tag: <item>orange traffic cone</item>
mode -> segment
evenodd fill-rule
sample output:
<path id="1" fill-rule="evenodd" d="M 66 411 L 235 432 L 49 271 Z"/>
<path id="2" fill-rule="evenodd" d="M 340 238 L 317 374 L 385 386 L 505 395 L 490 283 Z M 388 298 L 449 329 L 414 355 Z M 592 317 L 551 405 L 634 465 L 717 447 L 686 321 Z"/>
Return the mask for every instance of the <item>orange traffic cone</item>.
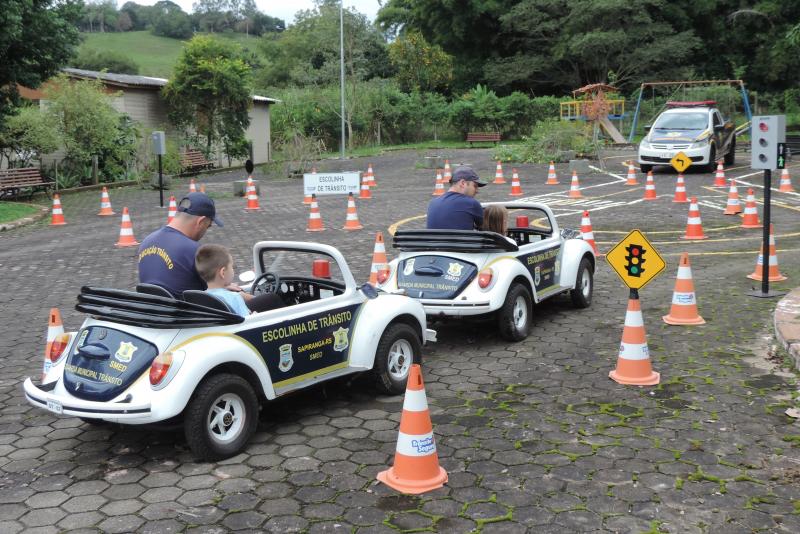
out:
<path id="1" fill-rule="evenodd" d="M 317 202 L 315 193 L 311 195 L 312 200 L 310 206 L 310 212 L 306 231 L 323 231 L 324 229 L 323 223 Z"/>
<path id="2" fill-rule="evenodd" d="M 523 195 L 519 178 L 518 173 L 516 169 L 512 169 L 512 178 L 510 196 L 519 196 Z"/>
<path id="3" fill-rule="evenodd" d="M 368 166 L 367 174 L 368 178 L 368 184 L 370 188 L 373 188 L 377 186 L 373 170 L 371 163 L 369 163 Z"/>
<path id="4" fill-rule="evenodd" d="M 105 186 L 102 189 L 101 197 L 100 210 L 98 214 L 100 216 L 109 216 L 115 214 L 112 210 L 110 200 L 107 189 Z"/>
<path id="5" fill-rule="evenodd" d="M 382 232 L 378 231 L 376 235 L 372 262 L 369 280 L 369 283 L 375 286 L 378 282 L 378 272 L 388 268 L 388 259 L 386 254 L 385 245 Z"/>
<path id="6" fill-rule="evenodd" d="M 749 188 L 747 195 L 741 228 L 761 228 L 762 226 L 759 219 L 754 193 L 752 188 Z"/>
<path id="7" fill-rule="evenodd" d="M 638 185 L 636 170 L 634 166 L 632 161 L 630 161 L 628 167 L 627 180 L 625 184 L 627 186 L 633 186 Z"/>
<path id="8" fill-rule="evenodd" d="M 673 295 L 671 308 L 669 314 L 662 317 L 664 322 L 671 325 L 698 325 L 705 324 L 705 320 L 699 316 L 696 300 L 691 270 L 688 253 L 684 252 L 681 256 L 675 285 Z"/>
<path id="9" fill-rule="evenodd" d="M 168 214 L 167 225 L 173 220 L 177 213 L 177 205 L 175 197 L 171 195 L 169 202 L 168 210 Z"/>
<path id="10" fill-rule="evenodd" d="M 548 177 L 545 185 L 557 185 L 559 184 L 556 173 L 553 161 L 550 161 L 548 172 Z"/>
<path id="11" fill-rule="evenodd" d="M 790 175 L 788 169 L 784 168 L 782 171 L 780 181 L 779 192 L 793 192 L 795 191 L 792 185 Z"/>
<path id="12" fill-rule="evenodd" d="M 644 196 L 644 200 L 652 201 L 657 199 L 654 180 L 653 175 L 651 170 L 647 174 L 645 191 Z"/>
<path id="13" fill-rule="evenodd" d="M 398 436 L 394 465 L 389 469 L 378 473 L 377 480 L 400 492 L 410 494 L 420 494 L 443 486 L 448 481 L 448 474 L 439 464 L 435 441 L 421 371 L 420 364 L 412 364 L 409 374 Z"/>
<path id="14" fill-rule="evenodd" d="M 190 181 L 189 191 L 190 193 L 195 192 L 197 192 L 197 189 L 196 184 L 194 179 L 192 178 Z"/>
<path id="15" fill-rule="evenodd" d="M 445 194 L 445 188 L 444 183 L 440 169 L 437 169 L 436 177 L 436 181 L 435 188 L 433 192 L 433 196 L 440 196 Z"/>
<path id="16" fill-rule="evenodd" d="M 582 216 L 580 232 L 583 240 L 590 244 L 596 256 L 600 257 L 603 256 L 599 252 L 598 248 L 594 239 L 593 231 L 588 211 L 584 211 Z"/>
<path id="17" fill-rule="evenodd" d="M 578 178 L 576 171 L 573 171 L 570 188 L 568 196 L 571 198 L 582 198 L 582 195 L 580 191 L 580 186 Z"/>
<path id="18" fill-rule="evenodd" d="M 135 239 L 131 220 L 129 215 L 129 211 L 127 207 L 123 207 L 121 226 L 118 242 L 114 246 L 121 247 L 127 247 L 139 245 L 139 243 Z"/>
<path id="19" fill-rule="evenodd" d="M 728 197 L 726 207 L 723 213 L 726 215 L 734 215 L 738 214 L 742 212 L 742 208 L 739 200 L 738 189 L 736 185 L 735 179 L 731 178 L 730 181 L 730 185 Z"/>
<path id="20" fill-rule="evenodd" d="M 67 224 L 64 217 L 60 200 L 60 196 L 57 193 L 53 195 L 53 205 L 51 215 L 51 221 L 50 225 L 63 225 Z"/>
<path id="21" fill-rule="evenodd" d="M 684 177 L 682 173 L 679 173 L 677 178 L 676 185 L 675 194 L 672 202 L 679 203 L 687 203 L 688 201 L 685 185 Z"/>
<path id="22" fill-rule="evenodd" d="M 681 237 L 681 239 L 694 240 L 706 239 L 708 237 L 704 235 L 702 225 L 699 208 L 696 197 L 691 197 L 687 225 L 685 235 Z"/>
<path id="23" fill-rule="evenodd" d="M 52 365 L 52 361 L 50 359 L 50 353 L 52 345 L 58 335 L 63 334 L 64 330 L 59 309 L 57 308 L 51 308 L 49 315 L 48 326 L 46 338 L 46 346 L 44 356 L 44 360 L 42 376 L 42 381 L 44 381 L 46 375 L 49 371 Z"/>
<path id="24" fill-rule="evenodd" d="M 773 233 L 773 225 L 770 223 L 769 248 L 768 280 L 771 282 L 783 281 L 788 279 L 779 272 L 775 241 Z M 759 281 L 763 281 L 763 242 L 757 260 L 756 267 L 753 273 L 747 276 L 748 278 Z"/>
<path id="25" fill-rule="evenodd" d="M 713 187 L 726 187 L 726 182 L 725 175 L 723 166 L 722 161 L 719 161 L 717 167 Z"/>
<path id="26" fill-rule="evenodd" d="M 362 179 L 360 191 L 359 198 L 363 200 L 372 198 L 370 189 L 369 180 L 369 175 L 363 175 Z"/>
<path id="27" fill-rule="evenodd" d="M 246 195 L 247 201 L 245 211 L 251 211 L 260 210 L 260 207 L 255 185 L 251 177 L 248 176 L 247 184 L 246 189 Z"/>
<path id="28" fill-rule="evenodd" d="M 304 196 L 303 204 L 311 204 L 312 202 L 312 195 L 307 193 Z M 316 168 L 312 166 L 311 174 L 317 174 Z"/>
<path id="29" fill-rule="evenodd" d="M 629 299 L 616 369 L 609 373 L 609 377 L 618 383 L 629 385 L 657 385 L 660 381 L 660 374 L 652 370 L 640 302 L 637 294 L 633 293 Z"/>
<path id="30" fill-rule="evenodd" d="M 351 193 L 348 194 L 348 199 L 346 217 L 346 221 L 343 229 L 348 231 L 359 230 L 363 228 L 363 226 L 359 221 L 356 209 L 354 195 Z"/>
<path id="31" fill-rule="evenodd" d="M 501 185 L 506 183 L 503 172 L 501 161 L 498 160 L 497 162 L 495 178 L 493 184 Z"/>
<path id="32" fill-rule="evenodd" d="M 452 177 L 451 169 L 450 165 L 449 160 L 445 160 L 444 172 L 443 179 L 445 183 L 449 183 L 451 181 Z"/>

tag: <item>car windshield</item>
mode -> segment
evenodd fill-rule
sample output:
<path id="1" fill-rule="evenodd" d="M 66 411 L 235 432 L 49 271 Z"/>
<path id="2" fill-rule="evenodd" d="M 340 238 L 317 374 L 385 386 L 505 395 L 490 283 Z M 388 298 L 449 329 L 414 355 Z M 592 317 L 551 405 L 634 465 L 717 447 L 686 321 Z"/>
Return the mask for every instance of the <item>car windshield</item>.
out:
<path id="1" fill-rule="evenodd" d="M 653 128 L 661 130 L 700 130 L 708 127 L 708 114 L 704 112 L 699 112 L 695 113 L 665 113 L 660 116 L 656 122 Z"/>

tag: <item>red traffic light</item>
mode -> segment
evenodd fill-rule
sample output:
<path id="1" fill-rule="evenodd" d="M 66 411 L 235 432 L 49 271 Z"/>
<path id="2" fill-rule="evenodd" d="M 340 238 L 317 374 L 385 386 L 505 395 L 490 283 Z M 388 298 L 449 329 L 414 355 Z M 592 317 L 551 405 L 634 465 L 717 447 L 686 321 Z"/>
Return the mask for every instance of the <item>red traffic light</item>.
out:
<path id="1" fill-rule="evenodd" d="M 769 129 L 768 125 L 764 122 L 761 122 L 759 125 L 759 129 L 764 132 L 767 132 Z"/>

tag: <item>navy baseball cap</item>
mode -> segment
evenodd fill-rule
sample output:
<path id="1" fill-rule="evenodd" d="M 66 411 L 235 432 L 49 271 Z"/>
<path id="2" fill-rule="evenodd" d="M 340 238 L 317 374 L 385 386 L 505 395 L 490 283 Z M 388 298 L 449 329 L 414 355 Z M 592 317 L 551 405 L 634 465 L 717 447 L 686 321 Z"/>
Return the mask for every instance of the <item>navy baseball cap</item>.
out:
<path id="1" fill-rule="evenodd" d="M 475 172 L 471 167 L 466 166 L 462 166 L 455 169 L 452 176 L 451 183 L 456 183 L 462 180 L 475 182 L 478 187 L 482 187 L 488 184 L 480 180 L 479 176 Z"/>
<path id="2" fill-rule="evenodd" d="M 209 218 L 216 224 L 221 227 L 223 226 L 222 221 L 216 217 L 216 213 L 214 201 L 204 193 L 199 192 L 195 192 L 189 194 L 181 200 L 178 206 L 178 212 L 181 212 L 196 216 L 204 216 Z"/>

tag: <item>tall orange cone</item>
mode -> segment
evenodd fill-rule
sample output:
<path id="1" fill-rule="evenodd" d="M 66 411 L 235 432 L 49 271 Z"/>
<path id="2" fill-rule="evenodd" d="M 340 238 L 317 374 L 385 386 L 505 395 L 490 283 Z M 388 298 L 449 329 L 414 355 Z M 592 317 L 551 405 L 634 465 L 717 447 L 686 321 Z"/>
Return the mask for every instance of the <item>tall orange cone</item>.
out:
<path id="1" fill-rule="evenodd" d="M 634 166 L 632 161 L 630 161 L 628 167 L 627 180 L 625 184 L 627 186 L 633 186 L 638 185 L 636 170 Z"/>
<path id="2" fill-rule="evenodd" d="M 441 170 L 437 168 L 436 178 L 436 182 L 434 191 L 432 196 L 440 196 L 445 194 L 445 188 L 444 181 L 442 177 Z"/>
<path id="3" fill-rule="evenodd" d="M 362 178 L 360 189 L 359 198 L 363 200 L 372 198 L 370 189 L 369 180 L 369 176 L 365 175 Z"/>
<path id="4" fill-rule="evenodd" d="M 502 165 L 500 160 L 498 160 L 496 167 L 495 180 L 494 178 L 493 184 L 501 185 L 506 183 L 503 172 Z"/>
<path id="5" fill-rule="evenodd" d="M 402 493 L 411 494 L 421 494 L 441 487 L 448 481 L 448 474 L 439 464 L 435 441 L 421 371 L 420 364 L 412 364 L 409 374 L 398 436 L 394 465 L 389 469 L 378 473 L 377 480 Z"/>
<path id="6" fill-rule="evenodd" d="M 768 280 L 771 282 L 776 282 L 788 279 L 779 272 L 775 241 L 773 233 L 773 225 L 770 223 L 768 270 Z M 757 260 L 756 267 L 753 273 L 747 276 L 749 278 L 758 281 L 763 281 L 763 251 L 763 242 Z"/>
<path id="7" fill-rule="evenodd" d="M 445 160 L 444 172 L 443 179 L 445 183 L 449 183 L 451 181 L 452 177 L 451 169 L 450 165 L 449 160 Z"/>
<path id="8" fill-rule="evenodd" d="M 675 285 L 673 295 L 671 308 L 669 314 L 662 317 L 663 322 L 672 325 L 698 325 L 705 324 L 705 320 L 699 315 L 697 305 L 690 263 L 688 253 L 684 252 L 681 256 Z"/>
<path id="9" fill-rule="evenodd" d="M 311 204 L 312 202 L 312 195 L 307 193 L 304 196 L 303 204 Z M 317 174 L 316 168 L 312 166 L 311 174 Z"/>
<path id="10" fill-rule="evenodd" d="M 63 225 L 67 224 L 64 217 L 60 200 L 60 196 L 57 193 L 53 195 L 53 203 L 51 215 L 51 221 L 50 225 Z"/>
<path id="11" fill-rule="evenodd" d="M 779 188 L 779 192 L 793 192 L 795 191 L 792 185 L 790 175 L 788 169 L 784 168 L 782 171 L 781 175 Z"/>
<path id="12" fill-rule="evenodd" d="M 170 196 L 169 204 L 168 209 L 168 214 L 167 225 L 173 220 L 177 213 L 177 205 L 176 200 L 174 196 Z"/>
<path id="13" fill-rule="evenodd" d="M 557 185 L 559 184 L 553 161 L 550 161 L 547 180 L 544 185 Z"/>
<path id="14" fill-rule="evenodd" d="M 323 231 L 324 229 L 323 223 L 316 198 L 315 194 L 311 195 L 312 200 L 310 206 L 310 210 L 309 217 L 307 225 L 307 231 Z"/>
<path id="15" fill-rule="evenodd" d="M 584 211 L 582 217 L 580 230 L 582 239 L 590 244 L 596 256 L 604 256 L 599 253 L 598 248 L 594 239 L 593 231 L 588 211 Z"/>
<path id="16" fill-rule="evenodd" d="M 346 221 L 343 229 L 348 231 L 359 230 L 363 228 L 358 218 L 354 197 L 352 193 L 348 193 L 348 199 L 346 217 Z"/>
<path id="17" fill-rule="evenodd" d="M 369 163 L 368 166 L 367 174 L 368 178 L 368 184 L 370 188 L 373 188 L 377 186 L 373 169 L 371 163 Z"/>
<path id="18" fill-rule="evenodd" d="M 510 196 L 519 196 L 523 195 L 519 178 L 518 173 L 516 169 L 512 169 L 512 178 Z"/>
<path id="19" fill-rule="evenodd" d="M 698 240 L 708 238 L 704 235 L 703 231 L 699 208 L 696 197 L 691 197 L 687 225 L 685 235 L 681 237 L 681 239 L 692 240 Z"/>
<path id="20" fill-rule="evenodd" d="M 245 209 L 247 211 L 253 211 L 260 210 L 260 207 L 255 185 L 252 179 L 252 177 L 248 176 L 246 189 L 246 193 L 247 201 Z"/>
<path id="21" fill-rule="evenodd" d="M 388 268 L 388 259 L 386 253 L 385 244 L 382 232 L 377 232 L 374 247 L 373 256 L 370 274 L 369 283 L 376 286 L 378 282 L 378 271 Z"/>
<path id="22" fill-rule="evenodd" d="M 657 200 L 655 185 L 653 175 L 651 170 L 647 174 L 645 191 L 643 199 L 648 201 Z"/>
<path id="23" fill-rule="evenodd" d="M 715 180 L 712 187 L 726 187 L 726 181 L 725 174 L 722 161 L 720 160 L 718 163 L 715 175 Z"/>
<path id="24" fill-rule="evenodd" d="M 672 202 L 679 203 L 685 203 L 689 202 L 686 191 L 684 177 L 682 173 L 679 173 L 677 178 L 676 185 L 675 194 Z"/>
<path id="25" fill-rule="evenodd" d="M 101 197 L 100 210 L 98 213 L 99 216 L 109 216 L 115 214 L 112 209 L 108 192 L 105 186 L 102 189 Z"/>
<path id="26" fill-rule="evenodd" d="M 568 196 L 571 198 L 583 198 L 580 190 L 580 184 L 578 179 L 577 172 L 573 170 L 572 178 L 571 180 L 571 184 Z"/>
<path id="27" fill-rule="evenodd" d="M 123 207 L 123 211 L 119 239 L 115 246 L 120 247 L 127 247 L 139 245 L 139 243 L 135 239 L 131 220 L 129 215 L 129 211 L 127 207 Z"/>
<path id="28" fill-rule="evenodd" d="M 57 308 L 51 308 L 49 315 L 48 326 L 46 338 L 46 346 L 44 356 L 44 360 L 42 376 L 42 382 L 51 368 L 52 362 L 49 357 L 52 345 L 58 335 L 63 334 L 64 330 L 59 309 Z"/>
<path id="29" fill-rule="evenodd" d="M 618 383 L 628 385 L 657 385 L 660 381 L 660 374 L 652 370 L 640 302 L 636 291 L 632 289 L 628 305 L 616 369 L 609 373 L 609 377 Z"/>
<path id="30" fill-rule="evenodd" d="M 734 215 L 738 214 L 742 212 L 742 208 L 740 202 L 737 188 L 735 179 L 731 178 L 730 181 L 730 185 L 728 197 L 726 207 L 723 213 L 726 215 Z"/>
<path id="31" fill-rule="evenodd" d="M 194 179 L 193 177 L 190 181 L 189 191 L 190 193 L 197 192 L 197 189 L 196 184 Z"/>
<path id="32" fill-rule="evenodd" d="M 742 228 L 762 228 L 761 222 L 760 224 L 753 188 L 748 189 L 741 227 Z"/>

